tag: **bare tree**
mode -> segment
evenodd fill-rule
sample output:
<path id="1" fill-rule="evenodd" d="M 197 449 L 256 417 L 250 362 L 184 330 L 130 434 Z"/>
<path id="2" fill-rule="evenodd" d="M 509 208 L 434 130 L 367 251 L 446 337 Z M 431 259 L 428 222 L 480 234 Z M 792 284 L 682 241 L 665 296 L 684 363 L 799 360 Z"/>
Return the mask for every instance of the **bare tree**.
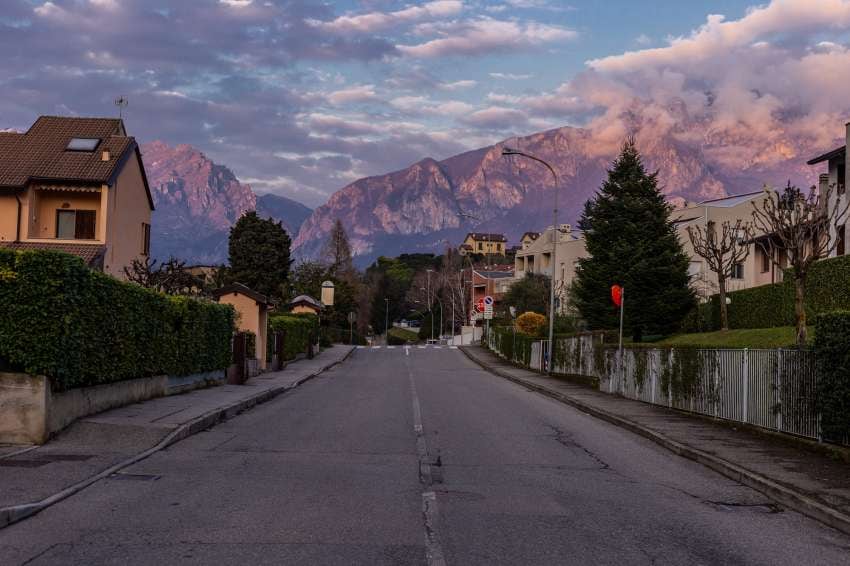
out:
<path id="1" fill-rule="evenodd" d="M 694 227 L 689 226 L 687 230 L 690 240 L 696 254 L 705 259 L 709 269 L 717 275 L 719 292 L 721 323 L 721 330 L 728 330 L 729 326 L 726 299 L 726 281 L 734 276 L 737 266 L 743 263 L 749 255 L 749 246 L 747 242 L 752 239 L 753 231 L 751 225 L 739 219 L 733 224 L 729 221 L 723 221 L 719 233 L 715 221 L 709 221 L 704 229 L 699 226 Z"/>
<path id="2" fill-rule="evenodd" d="M 134 259 L 129 268 L 125 266 L 124 271 L 127 280 L 153 290 L 172 295 L 196 295 L 201 293 L 205 287 L 202 280 L 194 276 L 186 269 L 185 262 L 173 257 L 157 266 L 157 261 L 147 257 L 143 260 Z"/>
<path id="3" fill-rule="evenodd" d="M 329 267 L 329 272 L 332 276 L 352 283 L 356 276 L 356 272 L 353 266 L 352 257 L 352 252 L 348 236 L 340 220 L 336 219 L 328 239 L 324 245 L 321 253 L 322 257 Z"/>
<path id="4" fill-rule="evenodd" d="M 773 263 L 781 268 L 780 257 L 784 255 L 793 271 L 795 294 L 796 338 L 798 347 L 804 347 L 807 339 L 806 318 L 804 303 L 807 279 L 810 268 L 815 261 L 828 256 L 835 248 L 838 242 L 834 234 L 846 219 L 848 204 L 841 206 L 839 199 L 830 199 L 832 189 L 831 185 L 822 194 L 813 186 L 807 195 L 789 182 L 784 191 L 773 191 L 765 187 L 766 197 L 759 203 L 754 203 L 753 219 L 757 228 L 766 234 L 764 248 Z"/>

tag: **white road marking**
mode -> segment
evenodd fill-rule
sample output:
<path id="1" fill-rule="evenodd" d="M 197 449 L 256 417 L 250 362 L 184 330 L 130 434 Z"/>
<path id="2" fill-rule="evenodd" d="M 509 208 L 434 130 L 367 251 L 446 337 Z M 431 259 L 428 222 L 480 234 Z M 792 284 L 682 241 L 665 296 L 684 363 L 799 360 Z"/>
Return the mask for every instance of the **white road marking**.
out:
<path id="1" fill-rule="evenodd" d="M 455 350 L 459 348 L 456 346 L 449 346 L 450 349 L 455 349 Z"/>
<path id="2" fill-rule="evenodd" d="M 424 349 L 428 346 L 419 345 L 421 346 L 418 346 L 418 349 Z"/>
<path id="3" fill-rule="evenodd" d="M 387 349 L 394 349 L 397 347 L 395 346 L 390 345 L 392 346 L 387 346 Z"/>
<path id="4" fill-rule="evenodd" d="M 420 464 L 420 480 L 426 485 L 426 490 L 422 494 L 425 535 L 426 563 L 430 566 L 447 566 L 437 532 L 438 520 L 438 513 L 436 493 L 431 488 L 432 480 L 426 439 L 424 434 L 422 422 L 421 409 L 412 370 L 408 361 L 405 361 L 407 368 L 412 397 L 413 418 L 414 428 L 417 439 L 417 448 Z"/>
<path id="5" fill-rule="evenodd" d="M 405 346 L 405 355 L 408 356 L 410 355 L 410 346 Z"/>
<path id="6" fill-rule="evenodd" d="M 440 349 L 443 347 L 439 345 L 434 345 L 436 346 L 432 346 L 436 349 Z"/>
<path id="7" fill-rule="evenodd" d="M 373 351 L 374 350 L 379 349 L 382 347 L 380 346 L 372 346 Z"/>

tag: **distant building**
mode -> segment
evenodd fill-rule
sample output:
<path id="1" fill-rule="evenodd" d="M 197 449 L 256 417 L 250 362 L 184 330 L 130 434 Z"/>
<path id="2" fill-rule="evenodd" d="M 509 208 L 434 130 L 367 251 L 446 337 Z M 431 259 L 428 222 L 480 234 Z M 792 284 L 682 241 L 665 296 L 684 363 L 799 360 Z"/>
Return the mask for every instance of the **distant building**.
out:
<path id="1" fill-rule="evenodd" d="M 318 315 L 324 307 L 319 301 L 307 295 L 299 295 L 290 302 L 290 311 L 295 314 L 305 313 Z"/>
<path id="2" fill-rule="evenodd" d="M 463 255 L 469 254 L 506 255 L 507 239 L 503 234 L 481 233 L 468 233 L 463 243 L 459 246 L 458 251 Z"/>
<path id="3" fill-rule="evenodd" d="M 0 132 L 0 246 L 15 249 L 44 249 L 61 251 L 79 256 L 91 267 L 122 278 L 124 268 L 150 254 L 151 214 L 154 208 L 138 145 L 133 137 L 127 136 L 122 120 L 109 118 L 86 118 L 42 116 L 24 133 Z"/>
<path id="4" fill-rule="evenodd" d="M 830 198 L 830 206 L 838 206 L 840 211 L 846 206 L 848 197 L 847 193 L 846 152 L 847 145 L 850 141 L 850 121 L 845 126 L 845 145 L 809 160 L 806 164 L 811 165 L 827 162 L 828 172 L 819 176 L 819 190 L 824 194 L 828 187 L 832 187 Z M 837 228 L 831 226 L 831 236 L 837 240 L 837 245 L 830 255 L 835 256 L 845 255 L 848 251 L 849 242 L 846 228 L 847 218 L 844 218 Z"/>
<path id="5" fill-rule="evenodd" d="M 540 232 L 525 232 L 520 239 L 520 249 L 525 249 L 535 242 L 540 236 Z"/>

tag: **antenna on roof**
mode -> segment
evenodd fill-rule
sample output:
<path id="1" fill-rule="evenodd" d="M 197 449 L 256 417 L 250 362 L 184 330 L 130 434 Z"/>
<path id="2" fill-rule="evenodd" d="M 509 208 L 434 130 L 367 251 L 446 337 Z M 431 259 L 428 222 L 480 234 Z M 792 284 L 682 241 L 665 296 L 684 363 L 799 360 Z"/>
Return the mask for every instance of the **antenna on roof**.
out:
<path id="1" fill-rule="evenodd" d="M 129 102 L 128 97 L 121 95 L 114 100 L 115 107 L 116 105 L 119 110 L 119 119 L 123 119 L 123 109 L 128 106 Z"/>

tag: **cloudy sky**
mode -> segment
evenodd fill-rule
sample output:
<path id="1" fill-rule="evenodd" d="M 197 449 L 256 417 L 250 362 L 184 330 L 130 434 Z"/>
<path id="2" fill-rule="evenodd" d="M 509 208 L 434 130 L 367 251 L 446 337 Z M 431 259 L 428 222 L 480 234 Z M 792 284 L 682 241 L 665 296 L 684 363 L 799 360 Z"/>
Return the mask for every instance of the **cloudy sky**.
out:
<path id="1" fill-rule="evenodd" d="M 586 126 L 613 140 L 622 139 L 622 114 L 637 106 L 662 126 L 673 119 L 669 107 L 682 104 L 691 116 L 706 121 L 706 136 L 718 131 L 733 140 L 737 133 L 779 144 L 779 136 L 803 139 L 814 148 L 834 143 L 850 109 L 850 0 L 778 0 L 762 5 L 736 1 L 680 1 L 436 0 L 420 2 L 387 0 L 316 1 L 310 0 L 1 0 L 0 27 L 0 127 L 26 129 L 39 114 L 116 115 L 113 98 L 128 95 L 127 127 L 139 139 L 193 144 L 261 192 L 277 192 L 316 207 L 335 190 L 360 177 L 401 168 L 426 156 L 441 158 L 517 135 L 565 125 Z"/>

